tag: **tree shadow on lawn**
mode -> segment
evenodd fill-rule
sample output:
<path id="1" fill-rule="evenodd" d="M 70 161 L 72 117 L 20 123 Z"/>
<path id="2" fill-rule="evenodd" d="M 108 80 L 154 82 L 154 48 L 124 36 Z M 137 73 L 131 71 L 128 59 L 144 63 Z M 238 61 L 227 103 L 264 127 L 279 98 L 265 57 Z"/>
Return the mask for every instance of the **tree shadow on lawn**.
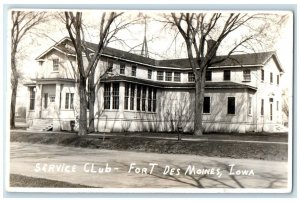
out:
<path id="1" fill-rule="evenodd" d="M 161 171 L 158 175 L 156 171 L 156 173 L 152 173 L 151 176 L 161 179 L 170 181 L 197 188 L 287 188 L 287 177 L 284 177 L 283 174 L 280 175 L 264 172 L 255 173 L 254 175 L 235 175 L 231 174 L 230 167 L 229 165 L 225 164 L 215 161 L 215 163 L 211 164 L 213 166 L 202 166 L 204 167 L 195 166 L 196 170 L 202 170 L 198 172 L 201 174 L 197 174 L 197 172 L 186 172 L 187 167 L 183 167 L 176 165 L 171 165 L 170 167 L 178 169 L 181 171 L 179 175 L 173 174 L 168 173 L 164 175 L 163 172 L 165 169 L 165 167 L 159 166 L 156 167 Z M 219 178 L 216 171 L 219 168 L 222 174 Z M 234 168 L 234 173 L 238 170 L 245 170 L 240 168 Z M 214 168 L 214 172 L 210 171 Z"/>

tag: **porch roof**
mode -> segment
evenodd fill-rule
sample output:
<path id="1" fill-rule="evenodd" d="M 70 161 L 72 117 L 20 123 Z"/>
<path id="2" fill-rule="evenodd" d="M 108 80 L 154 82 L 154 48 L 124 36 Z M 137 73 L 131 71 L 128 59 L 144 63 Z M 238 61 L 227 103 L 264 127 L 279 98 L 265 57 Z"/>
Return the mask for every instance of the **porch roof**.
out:
<path id="1" fill-rule="evenodd" d="M 103 83 L 110 82 L 114 82 L 118 81 L 118 82 L 122 81 L 126 82 L 130 82 L 143 85 L 148 85 L 160 88 L 194 88 L 196 83 L 192 82 L 185 83 L 175 82 L 169 82 L 155 81 L 137 78 L 135 77 L 130 77 L 118 75 L 119 76 L 113 76 L 104 78 L 100 81 Z M 227 81 L 225 82 L 206 82 L 206 84 L 205 88 L 210 89 L 215 89 L 219 88 L 220 89 L 239 89 L 244 88 L 248 89 L 257 90 L 257 88 L 249 85 Z"/>

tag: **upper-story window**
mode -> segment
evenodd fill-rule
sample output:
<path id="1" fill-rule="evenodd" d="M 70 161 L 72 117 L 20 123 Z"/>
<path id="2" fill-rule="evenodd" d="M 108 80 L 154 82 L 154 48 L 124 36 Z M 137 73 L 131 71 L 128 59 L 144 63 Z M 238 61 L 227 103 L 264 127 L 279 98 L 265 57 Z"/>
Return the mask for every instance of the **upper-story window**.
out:
<path id="1" fill-rule="evenodd" d="M 270 76 L 270 82 L 272 85 L 273 81 L 273 73 L 271 71 Z"/>
<path id="2" fill-rule="evenodd" d="M 193 72 L 188 72 L 188 82 L 194 82 L 195 81 L 195 77 Z"/>
<path id="3" fill-rule="evenodd" d="M 212 79 L 212 71 L 208 70 L 206 72 L 205 78 L 206 76 L 206 81 L 211 81 Z"/>
<path id="4" fill-rule="evenodd" d="M 120 66 L 120 74 L 124 75 L 125 73 L 125 63 L 121 63 Z"/>
<path id="5" fill-rule="evenodd" d="M 157 71 L 157 80 L 163 80 L 164 72 L 162 71 Z"/>
<path id="6" fill-rule="evenodd" d="M 174 72 L 174 81 L 176 82 L 180 82 L 181 80 L 181 73 L 179 72 Z"/>
<path id="7" fill-rule="evenodd" d="M 152 70 L 150 69 L 148 69 L 148 79 L 152 79 Z"/>
<path id="8" fill-rule="evenodd" d="M 278 74 L 277 77 L 277 85 L 279 85 L 280 76 Z"/>
<path id="9" fill-rule="evenodd" d="M 58 71 L 59 69 L 59 59 L 53 59 L 53 71 Z"/>
<path id="10" fill-rule="evenodd" d="M 264 70 L 262 68 L 261 73 L 261 80 L 264 81 Z"/>
<path id="11" fill-rule="evenodd" d="M 165 80 L 168 81 L 172 81 L 172 72 L 166 72 Z"/>
<path id="12" fill-rule="evenodd" d="M 136 65 L 132 65 L 132 67 L 131 76 L 137 77 L 136 76 L 137 66 Z"/>
<path id="13" fill-rule="evenodd" d="M 223 79 L 226 80 L 230 80 L 231 78 L 231 74 L 230 70 L 224 70 L 224 72 Z"/>
<path id="14" fill-rule="evenodd" d="M 107 72 L 112 72 L 113 70 L 113 62 L 111 61 L 108 62 Z"/>
<path id="15" fill-rule="evenodd" d="M 244 70 L 243 73 L 244 81 L 251 81 L 251 71 L 249 70 Z"/>

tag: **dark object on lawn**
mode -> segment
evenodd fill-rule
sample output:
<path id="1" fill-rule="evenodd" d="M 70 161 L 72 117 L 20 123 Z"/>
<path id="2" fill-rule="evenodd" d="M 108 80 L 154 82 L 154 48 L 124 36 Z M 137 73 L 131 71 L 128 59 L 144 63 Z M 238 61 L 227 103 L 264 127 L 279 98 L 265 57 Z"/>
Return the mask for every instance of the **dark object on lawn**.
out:
<path id="1" fill-rule="evenodd" d="M 183 129 L 181 125 L 182 124 L 178 124 L 177 128 L 178 136 L 178 141 L 182 140 L 181 139 L 181 134 L 183 131 Z"/>
<path id="2" fill-rule="evenodd" d="M 70 122 L 70 126 L 72 133 L 74 131 L 75 125 L 75 121 L 73 120 L 71 121 Z"/>

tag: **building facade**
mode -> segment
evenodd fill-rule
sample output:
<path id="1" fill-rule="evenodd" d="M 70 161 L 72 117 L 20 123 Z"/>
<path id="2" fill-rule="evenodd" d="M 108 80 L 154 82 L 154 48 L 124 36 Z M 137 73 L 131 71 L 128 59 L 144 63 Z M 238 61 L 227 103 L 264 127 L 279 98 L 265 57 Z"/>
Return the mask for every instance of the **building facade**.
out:
<path id="1" fill-rule="evenodd" d="M 96 91 L 96 101 L 94 106 L 95 116 L 94 122 L 96 131 L 112 131 L 116 132 L 137 131 L 152 131 L 157 132 L 164 131 L 168 132 L 177 130 L 179 124 L 185 132 L 192 132 L 193 128 L 195 91 L 194 76 L 187 59 L 156 60 L 112 48 L 106 48 L 96 69 L 95 77 Z M 267 131 L 271 132 L 278 131 L 282 125 L 281 94 L 280 80 L 283 70 L 275 52 L 250 53 L 249 54 L 233 55 L 217 65 L 208 68 L 206 75 L 206 83 L 203 110 L 203 122 L 204 132 L 254 132 Z M 44 52 L 36 59 L 39 64 L 38 76 L 27 84 L 28 88 L 28 97 L 30 101 L 27 112 L 27 122 L 30 130 L 72 130 L 74 121 L 76 131 L 79 112 L 79 100 L 76 74 L 76 59 L 73 48 L 69 39 L 65 38 Z M 88 43 L 91 50 L 96 48 L 96 44 Z"/>

